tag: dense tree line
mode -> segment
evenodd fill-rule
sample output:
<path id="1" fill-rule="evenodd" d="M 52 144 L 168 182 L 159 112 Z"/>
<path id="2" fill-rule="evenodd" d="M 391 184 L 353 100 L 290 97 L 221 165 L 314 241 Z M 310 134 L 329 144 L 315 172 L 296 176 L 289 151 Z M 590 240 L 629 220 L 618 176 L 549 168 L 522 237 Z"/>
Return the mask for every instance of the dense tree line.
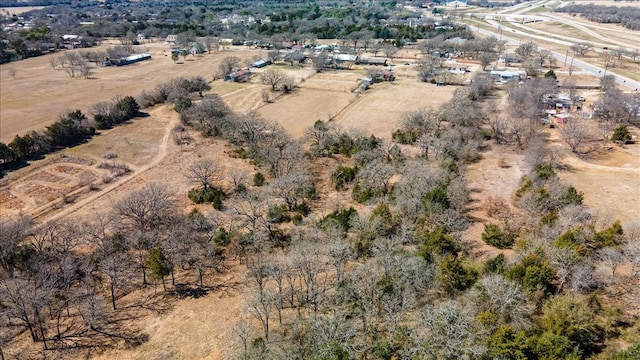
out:
<path id="1" fill-rule="evenodd" d="M 175 100 L 175 98 L 184 97 L 194 92 L 200 94 L 210 88 L 208 84 L 202 77 L 197 76 L 192 78 L 177 78 L 165 83 L 157 85 L 154 91 L 146 91 L 140 94 L 137 100 L 131 96 L 117 97 L 109 102 L 102 102 L 94 104 L 91 109 L 93 119 L 89 118 L 79 110 L 70 111 L 44 130 L 35 131 L 21 136 L 17 135 L 9 144 L 0 143 L 0 167 L 3 176 L 5 172 L 26 165 L 27 161 L 36 159 L 55 151 L 80 144 L 94 136 L 96 130 L 108 129 L 141 115 L 140 108 Z"/>
<path id="2" fill-rule="evenodd" d="M 300 42 L 317 39 L 348 39 L 362 36 L 393 41 L 397 46 L 402 46 L 405 42 L 438 36 L 472 38 L 472 33 L 464 26 L 443 20 L 444 26 L 435 26 L 435 20 L 427 21 L 417 12 L 398 11 L 395 7 L 383 2 L 375 5 L 353 4 L 346 7 L 341 3 L 319 2 L 310 4 L 296 1 L 286 3 L 276 2 L 252 2 L 251 10 L 228 2 L 202 3 L 197 1 L 175 4 L 171 2 L 112 2 L 105 4 L 72 1 L 49 6 L 44 9 L 30 11 L 22 16 L 38 26 L 24 30 L 0 32 L 0 62 L 7 62 L 39 55 L 67 46 L 61 37 L 66 34 L 80 35 L 75 46 L 90 47 L 107 37 L 118 38 L 125 44 L 139 44 L 138 34 L 148 37 L 164 37 L 170 34 L 178 34 L 185 43 L 193 42 L 197 37 L 211 36 L 234 39 L 239 45 L 244 41 L 261 41 L 275 36 L 274 42 L 281 42 L 277 38 Z M 245 20 L 223 25 L 220 18 L 240 14 Z M 18 24 L 24 21 L 16 17 L 0 18 L 0 24 Z"/>
<path id="3" fill-rule="evenodd" d="M 640 9 L 636 6 L 612 6 L 592 5 L 594 4 L 586 5 L 570 4 L 568 5 L 556 8 L 555 11 L 559 12 L 577 14 L 591 21 L 603 23 L 610 23 L 619 24 L 631 30 L 640 30 Z"/>

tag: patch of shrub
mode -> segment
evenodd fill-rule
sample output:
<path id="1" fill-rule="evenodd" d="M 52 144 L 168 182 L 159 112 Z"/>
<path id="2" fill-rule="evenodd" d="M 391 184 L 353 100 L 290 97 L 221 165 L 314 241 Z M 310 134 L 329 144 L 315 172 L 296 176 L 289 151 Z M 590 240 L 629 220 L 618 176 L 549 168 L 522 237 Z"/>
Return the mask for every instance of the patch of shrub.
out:
<path id="1" fill-rule="evenodd" d="M 238 157 L 242 159 L 246 159 L 249 158 L 249 154 L 248 154 L 247 150 L 241 147 L 233 151 L 237 154 Z"/>
<path id="2" fill-rule="evenodd" d="M 484 273 L 487 274 L 492 273 L 496 274 L 500 274 L 504 273 L 506 267 L 505 262 L 505 258 L 503 253 L 500 253 L 494 258 L 487 260 L 484 265 Z"/>
<path id="3" fill-rule="evenodd" d="M 511 248 L 516 240 L 514 235 L 502 230 L 499 225 L 493 224 L 485 224 L 484 230 L 481 236 L 483 241 L 487 244 L 494 246 L 500 249 L 504 249 Z"/>
<path id="4" fill-rule="evenodd" d="M 417 253 L 420 256 L 429 261 L 433 261 L 433 256 L 441 257 L 447 255 L 456 255 L 460 250 L 459 246 L 456 243 L 451 235 L 447 233 L 445 229 L 441 227 L 439 227 L 431 231 L 426 231 L 419 235 L 420 242 L 422 243 Z"/>
<path id="5" fill-rule="evenodd" d="M 302 223 L 303 219 L 303 215 L 299 213 L 296 213 L 292 218 L 292 220 L 293 224 L 298 225 L 300 225 Z"/>
<path id="6" fill-rule="evenodd" d="M 551 164 L 539 164 L 535 166 L 534 170 L 537 178 L 545 180 L 552 178 L 557 175 L 553 169 Z"/>
<path id="7" fill-rule="evenodd" d="M 306 202 L 302 201 L 304 202 L 295 205 L 294 210 L 303 216 L 308 216 L 310 212 L 311 214 L 311 209 L 309 205 Z"/>
<path id="8" fill-rule="evenodd" d="M 431 190 L 424 196 L 423 203 L 427 208 L 431 205 L 441 206 L 444 209 L 448 209 L 450 206 L 450 201 L 447 194 L 447 187 L 443 185 L 439 185 Z"/>
<path id="9" fill-rule="evenodd" d="M 583 205 L 584 193 L 578 191 L 571 185 L 566 188 L 566 190 L 561 200 L 562 205 Z"/>
<path id="10" fill-rule="evenodd" d="M 263 174 L 259 172 L 258 172 L 254 174 L 253 178 L 253 182 L 254 186 L 263 186 L 265 182 L 265 178 Z"/>
<path id="11" fill-rule="evenodd" d="M 611 360 L 635 360 L 640 359 L 640 343 L 638 343 L 633 346 L 627 349 L 628 350 L 621 351 L 615 354 L 611 357 Z"/>
<path id="12" fill-rule="evenodd" d="M 613 141 L 619 141 L 625 144 L 631 141 L 632 137 L 629 131 L 628 130 L 627 126 L 620 126 L 614 130 L 614 132 L 610 139 Z"/>
<path id="13" fill-rule="evenodd" d="M 552 292 L 553 288 L 552 282 L 556 275 L 556 271 L 542 255 L 540 250 L 524 257 L 517 263 L 507 270 L 506 277 L 519 284 L 530 291 L 542 290 L 548 293 Z"/>
<path id="14" fill-rule="evenodd" d="M 234 192 L 241 194 L 246 193 L 247 189 L 246 185 L 245 185 L 242 183 L 239 184 L 235 186 L 237 187 L 234 188 Z"/>
<path id="15" fill-rule="evenodd" d="M 267 213 L 267 217 L 270 222 L 275 223 L 282 223 L 291 221 L 291 215 L 290 215 L 286 205 L 275 205 L 269 207 Z"/>
<path id="16" fill-rule="evenodd" d="M 212 239 L 217 245 L 222 246 L 228 246 L 231 242 L 232 238 L 230 233 L 226 231 L 226 229 L 222 227 L 219 227 L 216 232 Z"/>
<path id="17" fill-rule="evenodd" d="M 348 184 L 354 181 L 358 171 L 358 166 L 352 168 L 344 166 L 338 166 L 332 173 L 331 177 L 334 184 L 336 190 L 343 190 L 346 184 Z"/>
<path id="18" fill-rule="evenodd" d="M 373 189 L 366 187 L 361 186 L 360 184 L 356 184 L 353 188 L 352 193 L 352 199 L 359 203 L 364 203 L 371 199 L 376 197 L 382 195 L 382 193 Z"/>
<path id="19" fill-rule="evenodd" d="M 346 231 L 351 227 L 351 220 L 357 215 L 357 211 L 352 207 L 348 209 L 342 210 L 337 210 L 327 215 L 320 221 L 320 225 L 325 229 L 331 225 L 335 225 L 340 228 Z"/>
<path id="20" fill-rule="evenodd" d="M 223 191 L 211 186 L 210 185 L 205 192 L 204 188 L 193 189 L 188 192 L 188 198 L 192 201 L 197 204 L 207 203 L 211 203 L 215 209 L 220 210 L 222 209 L 222 201 L 226 198 L 226 194 Z"/>
<path id="21" fill-rule="evenodd" d="M 399 129 L 392 133 L 392 139 L 396 142 L 402 144 L 411 144 L 415 143 L 420 135 L 420 133 L 418 130 L 408 131 L 404 131 Z"/>

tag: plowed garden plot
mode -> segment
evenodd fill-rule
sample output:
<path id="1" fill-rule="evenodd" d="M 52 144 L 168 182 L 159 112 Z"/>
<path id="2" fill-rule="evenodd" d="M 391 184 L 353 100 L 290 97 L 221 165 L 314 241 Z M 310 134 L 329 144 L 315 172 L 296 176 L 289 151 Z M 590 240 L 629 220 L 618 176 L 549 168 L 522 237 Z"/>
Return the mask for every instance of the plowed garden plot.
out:
<path id="1" fill-rule="evenodd" d="M 36 215 L 36 209 L 61 201 L 63 197 L 96 181 L 99 177 L 97 173 L 89 167 L 73 163 L 65 163 L 68 157 L 61 157 L 56 161 L 43 166 L 21 178 L 3 181 L 0 186 L 0 216 L 16 215 L 20 213 Z"/>

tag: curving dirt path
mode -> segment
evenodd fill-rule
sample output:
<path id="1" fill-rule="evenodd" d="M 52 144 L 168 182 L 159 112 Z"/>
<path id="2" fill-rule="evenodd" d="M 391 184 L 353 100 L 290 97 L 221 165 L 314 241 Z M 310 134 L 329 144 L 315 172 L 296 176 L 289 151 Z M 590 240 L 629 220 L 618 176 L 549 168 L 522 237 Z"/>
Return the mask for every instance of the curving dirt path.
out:
<path id="1" fill-rule="evenodd" d="M 62 218 L 71 214 L 102 197 L 137 178 L 150 169 L 156 166 L 167 156 L 171 138 L 172 129 L 179 124 L 179 119 L 176 112 L 174 116 L 170 117 L 168 125 L 166 126 L 164 135 L 160 144 L 158 153 L 148 164 L 138 167 L 132 167 L 134 173 L 107 186 L 101 190 L 89 196 L 78 201 L 54 214 L 47 216 L 47 220 L 56 220 Z M 150 117 L 160 117 L 162 112 L 169 105 L 164 105 L 149 111 Z M 50 213 L 44 212 L 33 217 L 40 218 Z"/>

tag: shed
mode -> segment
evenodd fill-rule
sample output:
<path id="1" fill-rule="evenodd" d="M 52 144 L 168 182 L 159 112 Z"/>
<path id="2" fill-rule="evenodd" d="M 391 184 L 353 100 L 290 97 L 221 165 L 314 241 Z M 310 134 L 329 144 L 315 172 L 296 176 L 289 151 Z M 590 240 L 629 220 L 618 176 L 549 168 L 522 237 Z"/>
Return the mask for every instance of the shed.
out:
<path id="1" fill-rule="evenodd" d="M 271 61 L 269 60 L 259 60 L 253 63 L 252 62 L 252 67 L 258 68 L 262 68 L 267 66 L 271 64 Z"/>

